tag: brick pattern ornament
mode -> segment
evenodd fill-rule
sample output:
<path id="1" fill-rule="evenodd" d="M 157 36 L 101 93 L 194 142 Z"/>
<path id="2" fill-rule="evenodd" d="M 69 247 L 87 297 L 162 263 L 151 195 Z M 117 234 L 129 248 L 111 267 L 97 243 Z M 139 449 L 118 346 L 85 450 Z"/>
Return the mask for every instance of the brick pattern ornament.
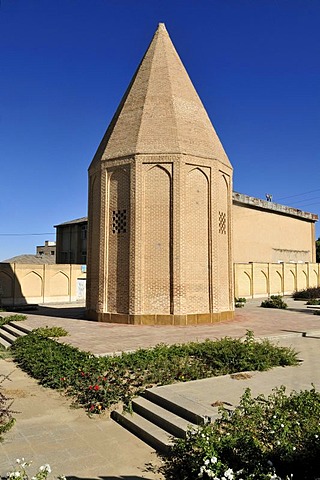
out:
<path id="1" fill-rule="evenodd" d="M 164 24 L 159 24 L 152 40 L 122 99 L 89 167 L 88 264 L 87 313 L 89 318 L 110 322 L 141 324 L 164 324 L 179 325 L 209 323 L 234 317 L 231 235 L 232 207 L 232 166 L 203 105 L 172 43 Z"/>

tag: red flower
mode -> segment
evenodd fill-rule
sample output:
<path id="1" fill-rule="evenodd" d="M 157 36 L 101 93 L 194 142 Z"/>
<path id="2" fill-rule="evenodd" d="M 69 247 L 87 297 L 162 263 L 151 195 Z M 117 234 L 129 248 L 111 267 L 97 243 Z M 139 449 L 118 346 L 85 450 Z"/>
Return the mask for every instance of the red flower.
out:
<path id="1" fill-rule="evenodd" d="M 81 372 L 81 376 L 84 377 L 85 375 L 85 373 L 83 372 Z"/>
<path id="2" fill-rule="evenodd" d="M 91 384 L 89 387 L 89 390 L 92 390 L 93 388 L 93 386 Z"/>
<path id="3" fill-rule="evenodd" d="M 100 387 L 98 386 L 100 385 L 95 385 L 94 388 L 95 391 L 98 391 Z"/>

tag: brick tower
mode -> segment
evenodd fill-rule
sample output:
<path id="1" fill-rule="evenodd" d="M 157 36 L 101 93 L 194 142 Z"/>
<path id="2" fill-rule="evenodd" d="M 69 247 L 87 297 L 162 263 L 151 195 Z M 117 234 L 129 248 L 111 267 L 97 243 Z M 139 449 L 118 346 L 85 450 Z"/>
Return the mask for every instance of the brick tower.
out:
<path id="1" fill-rule="evenodd" d="M 141 324 L 166 324 L 181 325 L 213 322 L 220 319 L 233 317 L 233 284 L 231 243 L 232 167 L 219 139 L 163 24 L 160 24 L 105 134 L 89 168 L 89 213 L 87 303 L 88 317 L 102 321 Z"/>

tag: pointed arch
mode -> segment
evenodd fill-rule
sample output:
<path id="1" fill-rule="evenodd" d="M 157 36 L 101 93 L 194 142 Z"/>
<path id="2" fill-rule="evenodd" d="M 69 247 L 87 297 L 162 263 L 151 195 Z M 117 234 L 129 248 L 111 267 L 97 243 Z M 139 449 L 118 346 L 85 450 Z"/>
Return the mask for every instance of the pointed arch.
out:
<path id="1" fill-rule="evenodd" d="M 51 296 L 68 296 L 69 294 L 69 276 L 64 272 L 60 270 L 51 278 L 50 283 L 50 292 Z"/>
<path id="2" fill-rule="evenodd" d="M 172 301 L 171 284 L 172 270 L 171 249 L 172 227 L 172 189 L 171 174 L 161 165 L 157 164 L 150 167 L 146 165 L 144 176 L 144 192 L 143 253 L 142 258 L 143 280 L 142 284 L 143 296 L 143 304 L 142 311 L 153 314 L 170 314 Z"/>
<path id="3" fill-rule="evenodd" d="M 211 288 L 210 284 L 209 235 L 210 216 L 209 195 L 209 183 L 208 178 L 201 168 L 197 167 L 188 171 L 186 176 L 185 193 L 185 221 L 184 225 L 185 249 L 185 267 L 186 289 L 186 307 L 189 312 L 199 313 L 210 312 L 210 296 Z"/>
<path id="4" fill-rule="evenodd" d="M 37 272 L 33 270 L 29 272 L 22 278 L 21 283 L 21 288 L 22 294 L 25 298 L 32 297 L 36 298 L 37 297 L 43 297 L 43 279 L 41 275 Z"/>
<path id="5" fill-rule="evenodd" d="M 110 172 L 108 183 L 109 187 L 108 200 L 109 206 L 108 210 L 107 249 L 107 276 L 106 280 L 107 286 L 106 299 L 107 307 L 107 311 L 111 313 L 129 313 L 129 295 L 130 239 L 130 178 L 129 169 L 119 167 Z"/>

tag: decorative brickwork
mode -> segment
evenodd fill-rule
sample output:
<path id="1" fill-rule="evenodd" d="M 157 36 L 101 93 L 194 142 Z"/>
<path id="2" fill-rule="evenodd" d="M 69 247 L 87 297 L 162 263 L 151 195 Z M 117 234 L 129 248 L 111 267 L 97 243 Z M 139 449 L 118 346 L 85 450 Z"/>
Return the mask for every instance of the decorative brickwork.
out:
<path id="1" fill-rule="evenodd" d="M 151 166 L 149 165 L 144 165 L 144 202 L 143 269 L 143 311 L 152 314 L 157 313 L 170 314 L 171 296 L 170 288 L 171 286 L 171 262 L 170 253 L 171 231 L 171 176 L 162 165 Z"/>
<path id="2" fill-rule="evenodd" d="M 163 24 L 160 25 L 89 167 L 89 251 L 87 307 L 89 316 L 102 321 L 149 324 L 188 324 L 207 323 L 233 317 L 233 295 L 231 241 L 231 216 L 232 168 L 221 143 L 176 51 Z M 95 184 L 94 177 L 101 180 Z"/>
<path id="3" fill-rule="evenodd" d="M 205 173 L 199 168 L 194 168 L 190 170 L 190 166 L 188 165 L 189 172 L 187 174 L 184 225 L 185 236 L 184 239 L 186 247 L 185 251 L 186 287 L 187 312 L 205 312 L 209 311 L 209 226 L 209 188 L 208 179 Z"/>
<path id="4" fill-rule="evenodd" d="M 113 169 L 109 174 L 109 224 L 108 247 L 107 251 L 108 265 L 108 279 L 107 308 L 109 312 L 116 313 L 127 313 L 129 306 L 129 272 L 130 256 L 129 247 L 130 243 L 129 238 L 129 225 L 127 225 L 127 213 L 130 208 L 130 182 L 129 173 L 122 168 Z"/>
<path id="5" fill-rule="evenodd" d="M 226 215 L 226 214 L 227 213 L 219 211 L 219 233 L 222 234 L 226 234 L 227 232 Z"/>

